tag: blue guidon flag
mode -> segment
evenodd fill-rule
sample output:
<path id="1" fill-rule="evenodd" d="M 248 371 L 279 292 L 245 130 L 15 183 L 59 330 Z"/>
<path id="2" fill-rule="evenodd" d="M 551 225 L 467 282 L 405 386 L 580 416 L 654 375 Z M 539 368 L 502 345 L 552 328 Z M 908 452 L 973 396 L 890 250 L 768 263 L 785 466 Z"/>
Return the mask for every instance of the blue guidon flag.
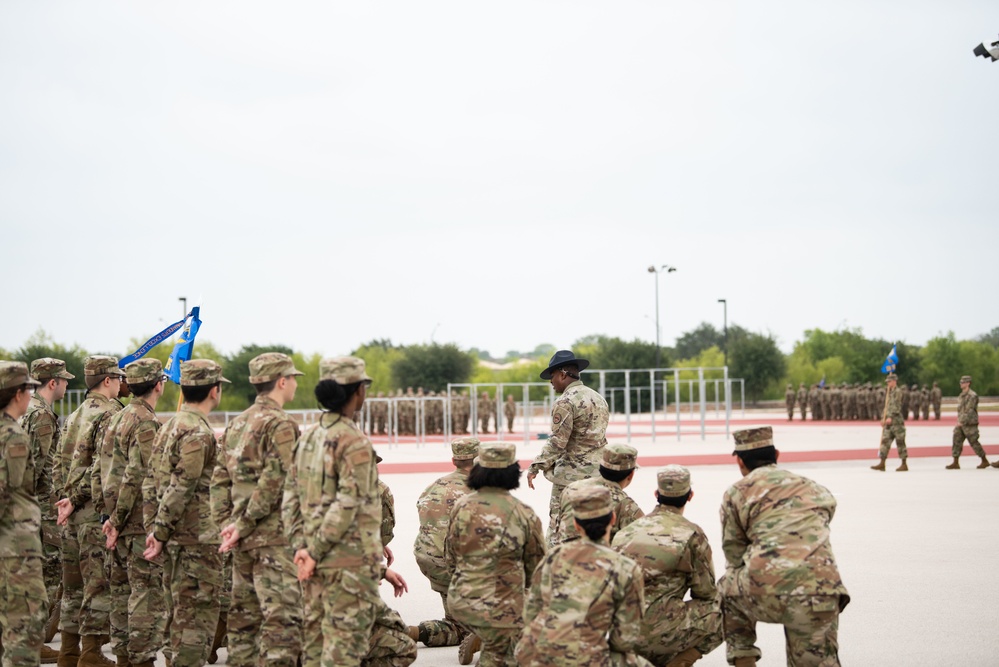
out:
<path id="1" fill-rule="evenodd" d="M 128 364 L 146 355 L 150 350 L 169 338 L 183 326 L 187 320 L 186 318 L 171 324 L 164 329 L 153 336 L 148 340 L 133 353 L 120 359 L 119 364 L 119 368 L 123 368 Z"/>
<path id="2" fill-rule="evenodd" d="M 886 374 L 895 372 L 899 361 L 895 343 L 893 346 L 885 361 L 881 367 L 881 373 Z"/>
<path id="3" fill-rule="evenodd" d="M 195 306 L 185 320 L 185 326 L 181 335 L 164 367 L 164 373 L 176 384 L 180 384 L 180 366 L 182 361 L 188 361 L 192 358 L 194 341 L 201 324 L 200 315 L 200 306 Z"/>

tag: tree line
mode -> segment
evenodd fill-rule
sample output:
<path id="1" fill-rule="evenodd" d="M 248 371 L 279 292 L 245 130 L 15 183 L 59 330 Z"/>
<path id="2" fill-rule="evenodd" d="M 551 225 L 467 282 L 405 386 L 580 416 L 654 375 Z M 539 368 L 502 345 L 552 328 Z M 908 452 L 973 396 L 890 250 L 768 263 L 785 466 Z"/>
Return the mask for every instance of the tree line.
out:
<path id="1" fill-rule="evenodd" d="M 720 369 L 727 361 L 730 378 L 743 378 L 748 401 L 783 398 L 785 383 L 810 385 L 824 380 L 826 384 L 882 382 L 881 367 L 894 342 L 865 337 L 859 328 L 834 331 L 807 329 L 789 354 L 782 353 L 771 333 L 751 332 L 733 323 L 726 335 L 708 323 L 702 323 L 659 351 L 660 368 L 715 368 L 704 375 L 709 380 L 724 376 Z M 543 343 L 529 352 L 508 351 L 502 361 L 514 362 L 500 369 L 486 363 L 489 354 L 477 349 L 464 350 L 454 344 L 398 345 L 384 338 L 367 342 L 349 353 L 365 359 L 375 394 L 411 387 L 440 392 L 450 383 L 510 383 L 541 382 L 539 376 L 556 347 Z M 897 341 L 899 383 L 928 385 L 937 380 L 945 395 L 959 394 L 958 378 L 965 373 L 974 376 L 974 387 L 980 395 L 999 395 L 999 327 L 972 340 L 957 340 L 953 333 L 935 337 L 922 346 Z M 232 384 L 225 389 L 219 410 L 240 411 L 252 403 L 255 392 L 249 382 L 248 361 L 265 350 L 288 353 L 305 375 L 299 378 L 299 390 L 289 409 L 315 408 L 313 390 L 319 378 L 320 353 L 303 353 L 283 344 L 246 344 L 233 354 L 224 354 L 209 341 L 197 339 L 194 357 L 219 360 Z M 646 369 L 655 367 L 656 344 L 593 334 L 576 340 L 571 346 L 576 355 L 590 360 L 592 369 Z M 14 351 L 0 350 L 0 358 L 29 361 L 47 356 L 65 359 L 69 371 L 77 376 L 69 389 L 83 389 L 83 359 L 90 354 L 110 354 L 119 357 L 129 352 L 87 351 L 76 345 L 66 346 L 40 330 Z M 177 403 L 180 390 L 169 382 L 159 409 L 166 410 Z M 624 373 L 606 373 L 606 387 L 624 387 Z M 166 342 L 148 354 L 165 362 L 173 348 Z M 549 392 L 543 385 L 531 391 L 531 400 L 539 400 Z M 595 374 L 583 374 L 584 381 L 594 386 L 598 380 Z M 146 339 L 140 337 L 132 340 L 133 350 Z M 522 398 L 518 388 L 513 390 L 518 401 Z"/>

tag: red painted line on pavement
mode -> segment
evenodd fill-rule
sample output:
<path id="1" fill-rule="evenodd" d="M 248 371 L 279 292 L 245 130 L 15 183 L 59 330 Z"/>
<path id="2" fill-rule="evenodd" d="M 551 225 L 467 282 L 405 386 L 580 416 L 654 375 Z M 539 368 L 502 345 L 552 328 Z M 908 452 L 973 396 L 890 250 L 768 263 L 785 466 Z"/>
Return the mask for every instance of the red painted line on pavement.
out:
<path id="1" fill-rule="evenodd" d="M 878 453 L 876 447 L 861 449 L 805 451 L 786 451 L 780 453 L 780 462 L 811 462 L 857 460 L 867 460 L 876 461 Z M 638 457 L 639 465 L 647 467 L 657 467 L 669 464 L 675 464 L 688 466 L 734 464 L 732 453 L 715 454 Z M 446 461 L 402 463 L 381 463 L 378 467 L 380 474 L 409 473 L 446 473 L 454 469 L 452 464 Z M 951 446 L 934 446 L 932 447 L 908 447 L 908 453 L 911 458 L 942 457 L 951 457 Z M 999 445 L 982 445 L 988 455 L 999 455 Z M 977 460 L 970 448 L 966 447 L 965 451 L 970 467 L 975 468 L 969 463 L 973 461 L 977 466 Z M 524 469 L 531 464 L 531 460 L 523 460 L 519 462 Z M 889 458 L 898 458 L 894 447 L 890 453 Z"/>

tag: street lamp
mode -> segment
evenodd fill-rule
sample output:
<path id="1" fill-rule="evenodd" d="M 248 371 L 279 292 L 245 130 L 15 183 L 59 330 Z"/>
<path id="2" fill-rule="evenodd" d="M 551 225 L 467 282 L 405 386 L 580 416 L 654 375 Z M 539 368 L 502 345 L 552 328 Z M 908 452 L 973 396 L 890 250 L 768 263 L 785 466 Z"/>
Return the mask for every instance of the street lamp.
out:
<path id="1" fill-rule="evenodd" d="M 724 348 L 723 352 L 724 356 L 724 365 L 727 366 L 727 350 L 728 344 L 727 321 L 727 299 L 718 299 L 718 302 L 723 304 L 724 330 Z"/>
<path id="2" fill-rule="evenodd" d="M 663 271 L 670 273 L 677 271 L 676 267 L 666 265 L 662 265 L 658 268 L 654 265 L 650 265 L 646 271 L 655 274 L 656 330 L 656 368 L 660 368 L 661 332 L 659 313 L 659 274 Z"/>

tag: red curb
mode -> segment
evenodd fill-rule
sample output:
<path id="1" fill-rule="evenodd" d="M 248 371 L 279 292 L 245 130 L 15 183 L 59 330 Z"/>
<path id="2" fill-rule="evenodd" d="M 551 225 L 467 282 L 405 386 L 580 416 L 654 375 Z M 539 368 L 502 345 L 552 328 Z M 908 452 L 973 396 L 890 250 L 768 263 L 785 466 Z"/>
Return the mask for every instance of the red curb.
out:
<path id="1" fill-rule="evenodd" d="M 793 451 L 781 452 L 780 457 L 781 462 L 811 462 L 857 460 L 877 460 L 877 450 L 873 448 L 864 449 L 812 451 Z M 657 467 L 672 464 L 688 466 L 734 464 L 732 454 L 705 454 L 701 455 L 653 456 L 638 458 L 639 465 L 647 467 Z M 383 463 L 378 466 L 379 474 L 419 473 L 438 472 L 443 473 L 453 471 L 453 465 L 446 461 L 403 463 Z M 908 448 L 909 456 L 913 458 L 942 457 L 951 457 L 951 446 Z M 999 445 L 982 445 L 988 455 L 999 455 Z M 974 455 L 970 448 L 965 447 L 966 458 L 974 459 Z M 521 465 L 525 470 L 530 464 L 531 460 L 521 460 Z M 897 452 L 893 448 L 888 458 L 897 458 Z"/>

